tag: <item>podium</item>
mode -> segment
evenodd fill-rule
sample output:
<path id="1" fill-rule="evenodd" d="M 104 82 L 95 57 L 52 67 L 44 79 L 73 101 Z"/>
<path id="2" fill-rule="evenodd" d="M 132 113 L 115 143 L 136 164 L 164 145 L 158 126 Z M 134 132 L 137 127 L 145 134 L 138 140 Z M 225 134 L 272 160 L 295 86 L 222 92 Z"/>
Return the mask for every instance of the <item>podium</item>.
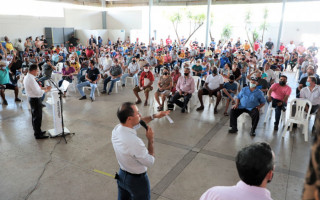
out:
<path id="1" fill-rule="evenodd" d="M 54 127 L 55 128 L 48 130 L 50 137 L 56 137 L 62 134 L 62 114 L 61 109 L 62 103 L 60 100 L 59 96 L 59 92 L 57 89 L 53 89 L 52 91 L 51 89 L 51 103 L 53 110 L 53 117 Z M 70 134 L 70 132 L 65 126 L 64 128 L 64 133 L 66 134 Z"/>

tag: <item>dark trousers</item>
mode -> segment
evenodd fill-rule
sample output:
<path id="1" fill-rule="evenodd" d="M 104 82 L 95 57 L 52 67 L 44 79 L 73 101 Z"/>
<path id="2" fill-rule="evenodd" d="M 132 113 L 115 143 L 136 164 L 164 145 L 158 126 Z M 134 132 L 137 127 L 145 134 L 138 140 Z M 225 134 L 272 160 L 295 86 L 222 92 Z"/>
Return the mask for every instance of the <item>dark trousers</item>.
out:
<path id="1" fill-rule="evenodd" d="M 254 132 L 258 124 L 260 115 L 259 110 L 256 108 L 255 108 L 250 111 L 246 109 L 231 109 L 230 116 L 230 128 L 231 126 L 233 130 L 237 130 L 237 119 L 241 114 L 245 112 L 249 114 L 252 119 L 252 126 L 251 130 Z"/>
<path id="2" fill-rule="evenodd" d="M 174 103 L 180 107 L 185 109 L 188 104 L 189 101 L 192 96 L 192 94 L 189 94 L 185 96 L 184 95 L 180 95 L 179 92 L 176 92 L 173 97 L 172 96 L 171 102 Z M 183 102 L 179 100 L 182 96 L 184 99 L 184 101 Z"/>
<path id="3" fill-rule="evenodd" d="M 147 173 L 141 174 L 139 175 L 131 174 L 125 171 L 120 169 L 119 172 L 119 179 L 117 180 L 118 188 L 118 200 L 149 200 L 150 198 L 150 185 Z"/>
<path id="4" fill-rule="evenodd" d="M 163 65 L 159 65 L 155 67 L 155 73 L 159 74 L 160 73 L 160 69 L 164 66 Z"/>
<path id="5" fill-rule="evenodd" d="M 275 125 L 278 125 L 279 123 L 279 122 L 281 115 L 281 111 L 284 110 L 285 112 L 287 104 L 286 103 L 282 103 L 282 105 L 280 106 L 276 105 L 280 102 L 283 102 L 277 99 L 272 98 L 272 102 L 269 103 L 272 103 L 272 107 L 275 108 Z"/>
<path id="6" fill-rule="evenodd" d="M 35 136 L 39 136 L 41 133 L 42 114 L 42 103 L 41 98 L 29 98 L 29 102 L 31 107 L 32 121 L 33 128 L 34 130 L 34 134 Z"/>

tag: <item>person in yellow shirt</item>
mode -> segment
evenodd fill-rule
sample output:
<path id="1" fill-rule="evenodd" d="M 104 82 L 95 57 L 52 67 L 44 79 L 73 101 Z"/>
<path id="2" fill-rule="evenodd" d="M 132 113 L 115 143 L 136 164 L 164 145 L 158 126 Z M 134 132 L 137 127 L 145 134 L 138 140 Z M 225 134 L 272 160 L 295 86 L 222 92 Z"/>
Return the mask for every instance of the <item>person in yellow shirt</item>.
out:
<path id="1" fill-rule="evenodd" d="M 7 36 L 5 36 L 5 39 L 4 37 L 6 44 L 6 48 L 8 52 L 9 53 L 14 50 L 13 44 L 12 44 Z"/>
<path id="2" fill-rule="evenodd" d="M 164 58 L 161 54 L 161 52 L 158 52 L 156 57 L 155 57 L 157 60 L 157 64 L 155 68 L 155 73 L 158 74 L 160 73 L 160 69 L 163 67 L 164 63 Z"/>
<path id="3" fill-rule="evenodd" d="M 73 73 L 78 74 L 80 71 L 80 66 L 79 62 L 77 62 L 75 57 L 72 53 L 70 56 L 70 67 L 73 67 L 75 70 L 75 72 Z"/>
<path id="4" fill-rule="evenodd" d="M 246 51 L 250 50 L 251 47 L 247 40 L 245 40 L 245 44 L 243 46 L 244 50 Z"/>
<path id="5" fill-rule="evenodd" d="M 206 58 L 210 56 L 211 54 L 212 56 L 212 52 L 210 48 L 211 47 L 208 47 L 206 53 L 205 51 L 205 56 Z"/>

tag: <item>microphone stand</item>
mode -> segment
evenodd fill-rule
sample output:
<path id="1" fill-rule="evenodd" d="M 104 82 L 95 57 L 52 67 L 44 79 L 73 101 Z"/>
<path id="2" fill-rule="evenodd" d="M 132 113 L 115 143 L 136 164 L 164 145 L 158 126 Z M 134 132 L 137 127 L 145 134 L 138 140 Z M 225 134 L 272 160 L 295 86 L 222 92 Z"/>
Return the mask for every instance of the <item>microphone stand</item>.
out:
<path id="1" fill-rule="evenodd" d="M 53 80 L 51 78 L 49 79 L 48 79 L 59 92 L 58 95 L 59 93 L 60 105 L 61 118 L 62 128 L 62 133 L 56 136 L 56 137 L 59 136 L 59 135 L 63 137 L 66 143 L 67 143 L 67 141 L 65 136 L 66 136 L 64 128 L 63 110 L 63 106 L 62 97 L 63 93 Z M 68 134 L 70 134 L 69 132 Z"/>

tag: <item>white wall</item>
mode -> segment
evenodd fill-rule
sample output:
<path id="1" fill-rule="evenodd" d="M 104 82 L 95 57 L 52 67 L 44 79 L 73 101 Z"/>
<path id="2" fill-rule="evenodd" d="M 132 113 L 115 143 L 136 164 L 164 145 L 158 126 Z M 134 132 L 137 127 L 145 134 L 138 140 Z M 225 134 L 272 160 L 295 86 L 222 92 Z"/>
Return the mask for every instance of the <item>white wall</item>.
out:
<path id="1" fill-rule="evenodd" d="M 122 10 L 120 11 L 116 10 L 112 10 L 107 12 L 107 29 L 121 29 L 125 30 L 126 34 L 125 37 L 130 36 L 130 30 L 135 29 L 142 29 L 142 11 L 140 10 Z"/>
<path id="2" fill-rule="evenodd" d="M 11 41 L 15 42 L 17 38 L 21 38 L 23 42 L 24 40 L 25 42 L 25 38 L 31 36 L 32 36 L 34 40 L 36 36 L 40 36 L 44 34 L 44 28 L 47 27 L 62 27 L 65 25 L 64 18 L 60 17 L 59 18 L 51 17 L 40 17 L 22 16 L 18 16 L 0 15 L 0 26 L 1 24 L 0 33 L 0 37 L 8 36 Z"/>
<path id="3" fill-rule="evenodd" d="M 88 10 L 72 9 L 65 9 L 64 16 L 65 14 L 65 26 L 68 27 L 73 27 L 76 29 L 102 29 L 102 15 L 101 11 Z"/>

